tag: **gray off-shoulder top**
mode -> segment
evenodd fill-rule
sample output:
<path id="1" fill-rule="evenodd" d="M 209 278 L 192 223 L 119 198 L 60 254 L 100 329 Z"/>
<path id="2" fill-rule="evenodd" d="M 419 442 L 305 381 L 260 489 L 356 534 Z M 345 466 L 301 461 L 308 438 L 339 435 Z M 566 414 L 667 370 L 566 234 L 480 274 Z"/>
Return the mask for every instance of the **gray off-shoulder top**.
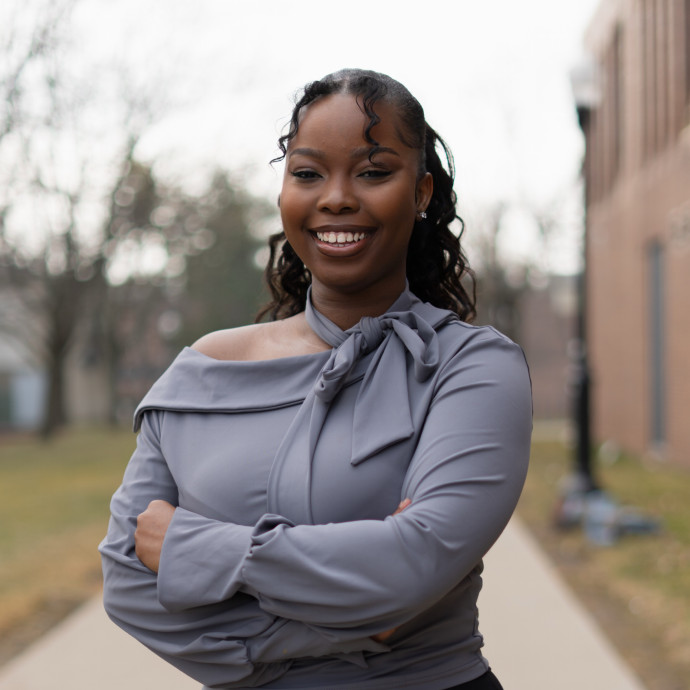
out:
<path id="1" fill-rule="evenodd" d="M 262 361 L 218 361 L 186 348 L 148 393 L 136 411 L 137 447 L 112 502 L 109 532 L 100 547 L 103 561 L 105 607 L 112 620 L 150 649 L 209 688 L 442 689 L 479 677 L 489 666 L 482 654 L 476 603 L 481 584 L 482 557 L 500 535 L 518 500 L 527 468 L 531 430 L 531 392 L 527 367 L 520 348 L 490 327 L 472 327 L 450 313 L 422 302 L 406 289 L 386 313 L 344 332 L 307 304 L 309 325 L 334 349 L 314 354 Z M 164 542 L 158 575 L 146 568 L 133 552 L 136 517 L 156 498 L 178 505 Z M 412 504 L 398 515 L 391 515 L 404 497 Z M 371 636 L 395 628 L 383 644 Z"/>

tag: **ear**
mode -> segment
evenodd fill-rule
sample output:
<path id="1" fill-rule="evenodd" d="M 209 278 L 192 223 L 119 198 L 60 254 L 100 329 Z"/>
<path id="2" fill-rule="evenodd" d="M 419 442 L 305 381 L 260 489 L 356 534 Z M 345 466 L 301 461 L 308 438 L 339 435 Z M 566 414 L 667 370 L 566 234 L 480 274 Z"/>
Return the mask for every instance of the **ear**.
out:
<path id="1" fill-rule="evenodd" d="M 433 177 L 430 172 L 426 172 L 417 183 L 416 188 L 416 205 L 418 213 L 426 210 L 430 202 L 433 192 Z"/>

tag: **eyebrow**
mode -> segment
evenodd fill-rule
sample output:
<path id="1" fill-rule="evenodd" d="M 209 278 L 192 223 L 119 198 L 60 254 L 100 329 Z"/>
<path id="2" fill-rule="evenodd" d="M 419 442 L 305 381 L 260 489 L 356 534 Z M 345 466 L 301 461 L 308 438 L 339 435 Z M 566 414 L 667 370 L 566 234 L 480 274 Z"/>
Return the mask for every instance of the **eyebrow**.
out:
<path id="1" fill-rule="evenodd" d="M 393 148 L 381 146 L 372 146 L 368 147 L 359 147 L 353 150 L 350 158 L 355 159 L 367 157 L 374 151 L 375 155 L 381 153 L 389 153 L 399 157 L 398 152 Z M 318 149 L 304 147 L 300 147 L 288 152 L 288 156 L 297 155 L 303 155 L 313 157 L 319 159 L 324 159 L 326 156 L 325 152 Z"/>

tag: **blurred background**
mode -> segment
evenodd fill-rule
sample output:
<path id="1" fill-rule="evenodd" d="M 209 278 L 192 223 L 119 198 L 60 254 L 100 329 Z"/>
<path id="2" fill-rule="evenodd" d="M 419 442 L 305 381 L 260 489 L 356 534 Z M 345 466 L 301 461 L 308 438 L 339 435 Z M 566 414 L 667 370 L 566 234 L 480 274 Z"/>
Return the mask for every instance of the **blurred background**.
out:
<path id="1" fill-rule="evenodd" d="M 650 688 L 673 690 L 690 678 L 690 186 L 690 2 L 686 0 L 511 0 L 348 3 L 202 0 L 5 0 L 0 8 L 0 598 L 0 662 L 7 659 L 99 587 L 98 563 L 92 550 L 105 529 L 108 497 L 116 487 L 135 440 L 125 430 L 138 401 L 179 351 L 207 331 L 248 323 L 266 298 L 261 277 L 267 235 L 279 229 L 276 202 L 283 168 L 268 164 L 278 153 L 276 140 L 288 119 L 294 95 L 303 84 L 347 65 L 384 71 L 404 83 L 425 107 L 427 119 L 454 151 L 465 248 L 478 277 L 479 323 L 491 323 L 522 345 L 530 363 L 534 387 L 535 451 L 520 513 L 558 566 Z M 580 530 L 596 510 L 609 531 Z M 57 559 L 48 584 L 41 564 L 48 553 Z"/>

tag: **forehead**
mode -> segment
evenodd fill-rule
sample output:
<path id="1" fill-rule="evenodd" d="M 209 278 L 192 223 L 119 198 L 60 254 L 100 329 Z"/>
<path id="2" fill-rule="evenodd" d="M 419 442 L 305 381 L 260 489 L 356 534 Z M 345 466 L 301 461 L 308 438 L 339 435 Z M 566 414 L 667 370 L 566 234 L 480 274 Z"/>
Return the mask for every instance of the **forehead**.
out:
<path id="1" fill-rule="evenodd" d="M 297 134 L 288 145 L 288 151 L 298 145 L 304 145 L 308 139 L 312 145 L 338 144 L 343 145 L 371 146 L 364 135 L 370 120 L 354 95 L 346 94 L 332 94 L 316 101 L 305 108 L 301 114 Z M 385 101 L 379 101 L 372 107 L 380 120 L 371 130 L 370 136 L 380 144 L 402 150 L 406 149 L 412 151 L 403 141 L 398 133 L 401 125 L 400 119 L 394 107 Z"/>

